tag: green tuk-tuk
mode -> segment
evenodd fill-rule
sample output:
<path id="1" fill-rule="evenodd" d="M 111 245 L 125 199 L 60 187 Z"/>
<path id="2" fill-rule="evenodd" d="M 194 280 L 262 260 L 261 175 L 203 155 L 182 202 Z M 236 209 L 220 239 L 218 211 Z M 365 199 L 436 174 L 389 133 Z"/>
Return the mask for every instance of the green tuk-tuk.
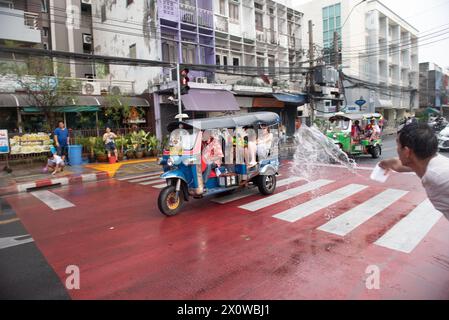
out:
<path id="1" fill-rule="evenodd" d="M 338 113 L 329 117 L 326 130 L 326 136 L 341 148 L 348 156 L 352 157 L 369 154 L 375 159 L 379 158 L 382 152 L 382 141 L 383 117 L 380 113 L 375 113 L 359 114 L 361 113 L 351 114 Z"/>

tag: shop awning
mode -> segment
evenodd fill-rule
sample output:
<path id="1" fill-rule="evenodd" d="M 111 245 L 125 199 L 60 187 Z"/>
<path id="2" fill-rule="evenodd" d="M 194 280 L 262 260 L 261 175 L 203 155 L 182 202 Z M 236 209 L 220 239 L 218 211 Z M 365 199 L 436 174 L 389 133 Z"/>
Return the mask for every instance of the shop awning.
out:
<path id="1" fill-rule="evenodd" d="M 285 103 L 289 103 L 294 104 L 298 106 L 304 105 L 306 102 L 306 96 L 304 95 L 299 94 L 279 93 L 274 93 L 273 96 L 279 101 L 281 101 Z"/>
<path id="2" fill-rule="evenodd" d="M 220 112 L 229 111 L 239 111 L 240 109 L 235 97 L 231 92 L 223 90 L 191 89 L 188 94 L 182 96 L 182 101 L 186 111 L 205 111 L 203 112 L 212 111 Z"/>
<path id="3" fill-rule="evenodd" d="M 56 107 L 51 111 L 56 112 L 67 113 L 88 112 L 95 112 L 100 111 L 100 107 L 98 106 L 66 106 L 62 107 Z M 35 107 L 24 107 L 23 110 L 24 113 L 40 113 L 42 109 Z"/>
<path id="4" fill-rule="evenodd" d="M 428 107 L 425 112 L 427 113 L 425 114 L 440 114 L 440 111 L 434 108 Z"/>
<path id="5" fill-rule="evenodd" d="M 253 108 L 284 108 L 284 103 L 274 98 L 270 98 L 256 97 L 253 101 Z"/>
<path id="6" fill-rule="evenodd" d="M 29 95 L 10 93 L 0 93 L 0 107 L 17 107 L 30 106 L 29 99 Z"/>
<path id="7" fill-rule="evenodd" d="M 118 97 L 116 98 L 121 106 L 126 105 L 126 106 L 143 107 L 148 107 L 150 106 L 149 102 L 145 99 L 140 97 Z M 101 97 L 97 97 L 100 102 L 101 106 L 107 106 L 110 101 L 107 96 L 99 96 Z"/>

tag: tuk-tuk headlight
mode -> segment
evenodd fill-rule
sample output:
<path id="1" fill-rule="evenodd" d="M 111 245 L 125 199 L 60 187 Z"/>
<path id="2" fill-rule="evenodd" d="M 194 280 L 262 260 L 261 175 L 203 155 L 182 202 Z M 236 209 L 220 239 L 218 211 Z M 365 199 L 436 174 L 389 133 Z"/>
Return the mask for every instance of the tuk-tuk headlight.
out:
<path id="1" fill-rule="evenodd" d="M 167 165 L 171 167 L 172 166 L 174 165 L 174 161 L 173 158 L 169 157 L 171 158 L 167 159 Z"/>

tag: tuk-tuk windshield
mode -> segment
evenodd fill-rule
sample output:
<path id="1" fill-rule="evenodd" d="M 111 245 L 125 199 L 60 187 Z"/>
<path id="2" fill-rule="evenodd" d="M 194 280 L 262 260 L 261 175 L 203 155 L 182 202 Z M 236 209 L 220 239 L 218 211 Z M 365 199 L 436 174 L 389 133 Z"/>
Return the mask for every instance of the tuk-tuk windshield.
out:
<path id="1" fill-rule="evenodd" d="M 339 119 L 331 119 L 333 120 L 329 121 L 328 130 L 334 132 L 344 132 L 349 131 L 351 130 L 350 126 L 351 122 L 349 119 L 341 118 Z"/>
<path id="2" fill-rule="evenodd" d="M 177 150 L 181 150 L 186 151 L 191 150 L 194 148 L 196 140 L 198 133 L 198 131 L 189 130 L 181 129 L 177 129 L 170 133 L 169 148 L 172 150 L 176 149 Z"/>

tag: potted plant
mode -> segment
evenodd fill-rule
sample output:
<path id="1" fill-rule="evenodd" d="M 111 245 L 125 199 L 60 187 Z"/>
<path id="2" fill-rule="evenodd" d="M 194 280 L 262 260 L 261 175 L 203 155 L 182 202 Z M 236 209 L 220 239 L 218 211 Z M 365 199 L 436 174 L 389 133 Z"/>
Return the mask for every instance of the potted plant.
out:
<path id="1" fill-rule="evenodd" d="M 149 138 L 149 146 L 151 151 L 151 155 L 153 156 L 157 156 L 158 155 L 159 141 L 155 135 L 151 135 Z"/>
<path id="2" fill-rule="evenodd" d="M 138 132 L 133 132 L 130 137 L 130 140 L 134 150 L 135 150 L 135 155 L 138 159 L 142 158 L 144 154 L 143 151 L 142 147 L 144 146 L 144 142 L 145 132 L 142 130 Z"/>
<path id="3" fill-rule="evenodd" d="M 96 152 L 96 158 L 98 162 L 106 162 L 108 161 L 108 157 L 106 153 L 103 149 L 97 149 Z"/>
<path id="4" fill-rule="evenodd" d="M 89 150 L 89 154 L 88 157 L 89 163 L 91 163 L 95 162 L 95 149 L 97 142 L 97 138 L 95 137 L 89 137 L 87 140 L 87 146 Z"/>
<path id="5" fill-rule="evenodd" d="M 119 135 L 115 141 L 118 153 L 118 160 L 121 161 L 123 160 L 124 156 L 124 149 L 126 145 L 127 141 L 126 137 Z"/>

